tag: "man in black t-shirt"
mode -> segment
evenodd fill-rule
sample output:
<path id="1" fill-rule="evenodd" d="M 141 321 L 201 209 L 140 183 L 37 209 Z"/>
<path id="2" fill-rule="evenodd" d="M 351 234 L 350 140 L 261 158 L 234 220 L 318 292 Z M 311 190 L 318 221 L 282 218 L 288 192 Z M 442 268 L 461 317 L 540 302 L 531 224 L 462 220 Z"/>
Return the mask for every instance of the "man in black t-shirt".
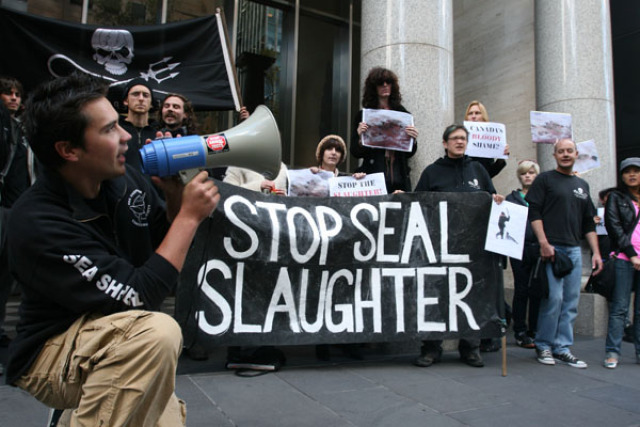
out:
<path id="1" fill-rule="evenodd" d="M 538 361 L 543 364 L 553 365 L 558 361 L 577 368 L 586 368 L 587 364 L 572 355 L 570 348 L 573 343 L 573 327 L 577 313 L 581 284 L 582 261 L 580 241 L 585 236 L 592 250 L 592 266 L 595 274 L 599 273 L 602 267 L 594 221 L 595 210 L 590 197 L 588 184 L 573 173 L 573 166 L 578 155 L 575 143 L 569 139 L 562 139 L 555 144 L 553 153 L 557 166 L 555 170 L 544 172 L 537 177 L 526 196 L 526 200 L 529 204 L 529 219 L 540 246 L 540 257 L 545 260 L 549 289 L 549 297 L 541 300 L 535 341 Z M 567 255 L 573 264 L 572 271 L 561 277 L 555 276 L 553 267 L 558 252 Z"/>

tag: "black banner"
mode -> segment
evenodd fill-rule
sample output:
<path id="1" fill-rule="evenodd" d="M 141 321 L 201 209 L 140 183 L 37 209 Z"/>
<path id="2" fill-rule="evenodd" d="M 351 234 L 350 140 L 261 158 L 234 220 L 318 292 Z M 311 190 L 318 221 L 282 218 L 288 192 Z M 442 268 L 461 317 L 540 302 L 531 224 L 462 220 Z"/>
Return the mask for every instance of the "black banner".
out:
<path id="1" fill-rule="evenodd" d="M 497 263 L 497 256 L 483 249 L 491 203 L 489 193 L 411 193 L 365 198 L 316 198 L 267 195 L 220 183 L 221 201 L 211 219 L 201 225 L 181 276 L 177 300 L 177 316 L 183 327 L 187 344 L 196 339 L 206 347 L 225 345 L 283 345 L 411 340 L 417 338 L 496 337 L 501 335 L 499 308 L 502 303 L 502 272 Z"/>
<path id="2" fill-rule="evenodd" d="M 112 86 L 114 100 L 121 101 L 122 91 L 127 82 L 137 76 L 149 82 L 159 100 L 165 93 L 178 92 L 189 98 L 197 109 L 228 110 L 236 108 L 235 78 L 222 49 L 226 49 L 224 31 L 219 32 L 218 20 L 213 16 L 160 25 L 115 27 L 88 25 L 59 21 L 0 8 L 0 38 L 3 43 L 3 59 L 0 63 L 0 74 L 16 77 L 24 86 L 27 93 L 37 85 L 56 76 L 67 75 L 76 70 L 102 78 Z"/>

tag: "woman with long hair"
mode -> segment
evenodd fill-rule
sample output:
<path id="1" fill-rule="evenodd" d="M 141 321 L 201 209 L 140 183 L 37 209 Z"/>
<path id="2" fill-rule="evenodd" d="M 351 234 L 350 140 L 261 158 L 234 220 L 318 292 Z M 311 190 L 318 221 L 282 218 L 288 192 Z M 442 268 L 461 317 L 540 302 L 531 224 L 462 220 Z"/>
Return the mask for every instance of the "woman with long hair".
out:
<path id="1" fill-rule="evenodd" d="M 606 368 L 613 369 L 617 367 L 621 353 L 621 346 L 631 293 L 635 290 L 634 311 L 634 329 L 633 333 L 636 356 L 636 362 L 640 364 L 640 324 L 637 320 L 640 316 L 640 226 L 638 222 L 639 217 L 640 189 L 640 157 L 631 157 L 622 161 L 620 165 L 620 181 L 617 188 L 609 193 L 605 209 L 605 226 L 609 236 L 612 253 L 615 257 L 614 263 L 615 269 L 615 284 L 612 297 L 609 303 L 609 312 L 608 329 L 605 347 L 606 354 L 604 364 Z"/>
<path id="2" fill-rule="evenodd" d="M 362 135 L 368 131 L 368 125 L 363 120 L 363 110 L 360 110 L 356 116 L 350 151 L 354 157 L 364 159 L 362 164 L 356 172 L 375 173 L 384 173 L 388 193 L 392 193 L 397 190 L 408 191 L 412 190 L 410 179 L 410 168 L 407 160 L 416 153 L 418 130 L 413 126 L 407 126 L 405 130 L 406 134 L 415 140 L 411 152 L 406 152 L 384 149 L 367 147 L 362 145 Z M 402 99 L 396 74 L 392 71 L 381 67 L 371 69 L 365 81 L 362 102 L 362 107 L 366 109 L 384 109 L 409 113 L 401 104 Z"/>

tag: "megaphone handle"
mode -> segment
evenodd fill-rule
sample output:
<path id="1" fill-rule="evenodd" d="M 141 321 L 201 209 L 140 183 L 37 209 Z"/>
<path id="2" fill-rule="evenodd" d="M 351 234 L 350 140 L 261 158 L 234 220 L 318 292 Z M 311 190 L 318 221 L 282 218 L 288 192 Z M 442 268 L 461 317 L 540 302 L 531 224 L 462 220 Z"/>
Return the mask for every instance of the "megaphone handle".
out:
<path id="1" fill-rule="evenodd" d="M 183 184 L 185 184 L 185 185 L 193 179 L 199 172 L 205 169 L 198 168 L 194 168 L 192 169 L 188 169 L 179 171 L 179 176 Z"/>

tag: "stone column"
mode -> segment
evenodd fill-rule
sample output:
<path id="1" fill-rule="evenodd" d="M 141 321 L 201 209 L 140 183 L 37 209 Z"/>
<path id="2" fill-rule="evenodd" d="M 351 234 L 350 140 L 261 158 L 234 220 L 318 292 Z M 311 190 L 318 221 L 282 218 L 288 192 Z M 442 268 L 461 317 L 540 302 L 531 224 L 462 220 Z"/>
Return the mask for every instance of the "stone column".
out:
<path id="1" fill-rule="evenodd" d="M 616 163 L 612 57 L 609 0 L 535 0 L 536 92 L 537 110 L 544 111 L 568 113 L 572 114 L 573 136 L 577 143 L 591 139 L 595 141 L 601 164 L 600 168 L 580 175 L 590 184 L 592 200 L 597 204 L 599 190 L 615 185 L 616 177 Z M 541 144 L 538 148 L 538 159 L 542 170 L 554 169 L 556 165 L 552 156 L 553 146 Z"/>
<path id="2" fill-rule="evenodd" d="M 361 39 L 362 51 L 360 93 L 369 70 L 377 65 L 393 70 L 398 76 L 404 106 L 413 114 L 416 127 L 419 129 L 418 150 L 411 162 L 412 171 L 411 178 L 414 187 L 424 167 L 443 155 L 441 137 L 445 127 L 454 122 L 453 51 L 453 33 L 452 6 L 450 0 L 362 0 Z"/>

